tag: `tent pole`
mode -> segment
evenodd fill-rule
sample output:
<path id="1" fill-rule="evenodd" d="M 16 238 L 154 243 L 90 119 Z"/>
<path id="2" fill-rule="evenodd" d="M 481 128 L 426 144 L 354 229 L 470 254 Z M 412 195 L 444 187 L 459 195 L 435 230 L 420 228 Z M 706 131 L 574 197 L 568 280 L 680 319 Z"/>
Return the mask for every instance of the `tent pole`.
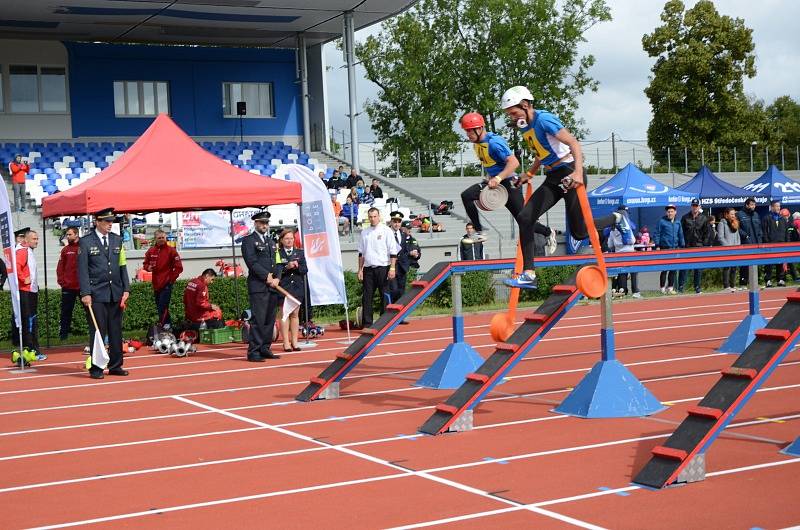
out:
<path id="1" fill-rule="evenodd" d="M 237 270 L 235 246 L 233 217 L 233 209 L 229 210 L 230 220 L 230 224 L 231 246 L 233 266 L 234 275 L 233 286 L 235 297 L 235 302 L 236 312 L 234 318 L 238 319 L 241 314 L 241 312 L 238 289 L 238 275 L 236 271 Z"/>
<path id="2" fill-rule="evenodd" d="M 42 237 L 43 243 L 44 265 L 44 283 L 45 291 L 44 289 L 45 311 L 45 335 L 47 348 L 51 348 L 49 321 L 49 301 L 47 271 L 47 253 L 46 222 L 46 218 L 42 216 Z M 37 312 L 38 314 L 38 307 Z"/>

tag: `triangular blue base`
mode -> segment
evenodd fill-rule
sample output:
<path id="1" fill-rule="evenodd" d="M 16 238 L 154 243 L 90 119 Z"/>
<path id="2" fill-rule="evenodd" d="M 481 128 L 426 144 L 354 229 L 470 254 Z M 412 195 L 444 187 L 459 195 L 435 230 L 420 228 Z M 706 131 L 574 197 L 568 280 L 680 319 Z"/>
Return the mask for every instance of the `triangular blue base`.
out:
<path id="1" fill-rule="evenodd" d="M 470 345 L 464 342 L 457 342 L 449 344 L 433 364 L 413 385 L 435 389 L 457 389 L 464 383 L 466 375 L 473 372 L 483 364 L 484 360 Z"/>
<path id="2" fill-rule="evenodd" d="M 563 414 L 585 418 L 641 417 L 657 413 L 665 409 L 661 402 L 648 390 L 641 383 L 626 367 L 616 360 L 607 360 L 596 363 L 593 368 L 554 411 Z"/>
<path id="3" fill-rule="evenodd" d="M 736 328 L 717 351 L 718 353 L 742 354 L 745 350 L 755 338 L 754 331 L 764 328 L 767 322 L 765 318 L 758 313 L 753 315 L 748 315 Z"/>
<path id="4" fill-rule="evenodd" d="M 779 452 L 784 454 L 797 457 L 800 456 L 800 437 L 788 446 Z"/>

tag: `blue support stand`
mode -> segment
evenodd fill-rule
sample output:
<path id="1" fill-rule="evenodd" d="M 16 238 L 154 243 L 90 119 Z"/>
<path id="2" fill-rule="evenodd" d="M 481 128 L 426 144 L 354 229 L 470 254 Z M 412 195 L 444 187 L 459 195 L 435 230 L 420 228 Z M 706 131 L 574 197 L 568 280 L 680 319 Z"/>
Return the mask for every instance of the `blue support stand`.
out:
<path id="1" fill-rule="evenodd" d="M 788 446 L 779 452 L 787 455 L 796 457 L 800 456 L 800 436 L 795 441 Z"/>
<path id="2" fill-rule="evenodd" d="M 464 342 L 464 332 L 461 296 L 461 273 L 454 273 L 451 277 L 452 297 L 454 310 L 453 323 L 453 343 L 447 346 L 434 363 L 413 385 L 416 386 L 437 389 L 455 389 L 461 386 L 464 382 L 466 375 L 473 372 L 483 364 L 484 360 L 468 343 Z"/>
<path id="3" fill-rule="evenodd" d="M 742 354 L 755 338 L 754 332 L 766 326 L 767 321 L 760 313 L 760 301 L 757 266 L 749 266 L 749 313 L 717 351 L 720 353 Z"/>
<path id="4" fill-rule="evenodd" d="M 602 300 L 601 359 L 553 412 L 584 418 L 601 418 L 640 417 L 654 414 L 666 408 L 624 365 L 615 359 L 615 353 L 612 310 L 611 305 L 611 295 L 607 291 Z"/>

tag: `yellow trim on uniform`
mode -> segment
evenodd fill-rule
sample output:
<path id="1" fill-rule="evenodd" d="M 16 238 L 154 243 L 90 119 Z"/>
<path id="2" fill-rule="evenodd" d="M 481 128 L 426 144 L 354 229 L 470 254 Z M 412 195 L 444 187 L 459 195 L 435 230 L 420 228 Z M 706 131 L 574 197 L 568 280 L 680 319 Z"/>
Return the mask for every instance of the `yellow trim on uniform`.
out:
<path id="1" fill-rule="evenodd" d="M 120 248 L 119 261 L 119 266 L 124 266 L 127 264 L 127 260 L 126 256 L 125 249 L 122 245 Z"/>

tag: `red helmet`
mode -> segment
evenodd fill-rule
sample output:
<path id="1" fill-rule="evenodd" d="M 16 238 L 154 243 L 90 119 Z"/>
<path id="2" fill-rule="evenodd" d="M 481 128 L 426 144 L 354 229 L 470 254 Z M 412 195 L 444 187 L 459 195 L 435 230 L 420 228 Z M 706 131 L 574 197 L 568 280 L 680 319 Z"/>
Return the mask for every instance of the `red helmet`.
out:
<path id="1" fill-rule="evenodd" d="M 467 130 L 485 126 L 485 122 L 483 116 L 479 113 L 475 112 L 471 112 L 464 115 L 460 120 L 460 122 L 462 129 Z"/>

